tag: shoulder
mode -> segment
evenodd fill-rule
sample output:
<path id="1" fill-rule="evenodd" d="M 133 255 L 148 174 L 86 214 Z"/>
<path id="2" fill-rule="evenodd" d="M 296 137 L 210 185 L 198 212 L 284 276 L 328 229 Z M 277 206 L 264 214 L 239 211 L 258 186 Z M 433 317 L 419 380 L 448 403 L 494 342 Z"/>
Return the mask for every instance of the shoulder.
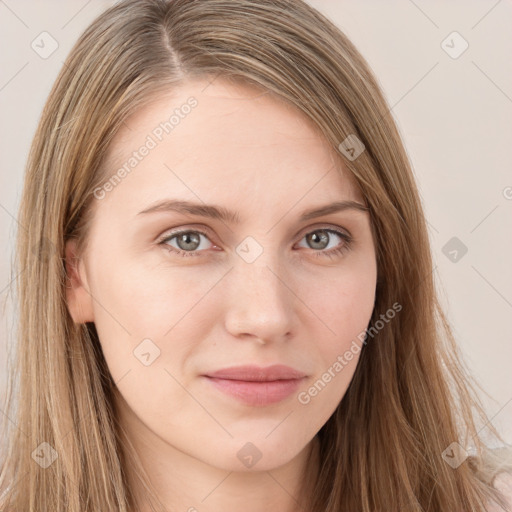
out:
<path id="1" fill-rule="evenodd" d="M 505 499 L 511 512 L 512 510 L 512 473 L 506 473 L 504 472 L 499 474 L 496 478 L 494 483 L 494 487 L 500 491 Z M 503 508 L 497 504 L 493 502 L 487 512 L 503 512 Z"/>

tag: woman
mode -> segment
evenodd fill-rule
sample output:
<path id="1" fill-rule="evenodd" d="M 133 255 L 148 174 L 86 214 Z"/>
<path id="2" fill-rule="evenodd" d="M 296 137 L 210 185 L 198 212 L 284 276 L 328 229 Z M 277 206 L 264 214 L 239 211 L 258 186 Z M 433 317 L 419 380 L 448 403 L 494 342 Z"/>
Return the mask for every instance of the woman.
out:
<path id="1" fill-rule="evenodd" d="M 211 510 L 399 511 L 506 510 L 506 457 L 499 458 L 479 439 L 476 421 L 482 421 L 499 438 L 481 409 L 460 363 L 451 331 L 436 298 L 425 218 L 406 154 L 379 87 L 366 62 L 344 35 L 318 12 L 299 0 L 128 0 L 117 3 L 91 24 L 73 49 L 48 99 L 30 154 L 20 212 L 19 257 L 20 330 L 17 369 L 19 380 L 17 426 L 13 427 L 0 481 L 4 510 L 85 511 Z"/>

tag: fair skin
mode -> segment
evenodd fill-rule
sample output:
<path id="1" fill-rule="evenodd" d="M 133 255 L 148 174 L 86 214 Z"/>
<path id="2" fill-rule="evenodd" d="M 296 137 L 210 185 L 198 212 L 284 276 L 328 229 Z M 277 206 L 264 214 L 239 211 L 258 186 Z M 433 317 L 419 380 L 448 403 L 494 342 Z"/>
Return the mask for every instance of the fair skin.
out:
<path id="1" fill-rule="evenodd" d="M 107 177 L 112 176 L 170 114 L 193 96 L 198 103 L 126 176 L 101 199 L 96 199 L 87 250 L 79 256 L 72 240 L 65 245 L 69 280 L 67 295 L 69 311 L 75 323 L 94 322 L 110 372 L 117 385 L 119 416 L 162 503 L 170 510 L 221 512 L 299 511 L 300 497 L 307 492 L 301 481 L 302 472 L 316 472 L 316 436 L 342 399 L 356 369 L 358 353 L 334 374 L 332 367 L 367 327 L 374 306 L 377 269 L 369 212 L 351 208 L 301 220 L 303 212 L 339 201 L 364 202 L 347 171 L 340 168 L 329 145 L 300 112 L 251 86 L 230 84 L 218 78 L 213 83 L 197 80 L 186 82 L 133 115 L 113 141 L 106 163 Z M 219 369 L 241 365 L 267 366 L 284 364 L 304 374 L 291 394 L 272 401 L 273 394 L 259 388 L 243 400 L 218 388 L 207 375 Z M 175 199 L 220 207 L 237 213 L 240 223 L 176 211 L 140 212 L 163 199 Z M 320 391 L 307 392 L 330 367 L 332 376 Z M 352 236 L 351 245 L 330 229 Z M 169 237 L 177 231 L 188 231 L 189 237 Z M 134 479 L 135 494 L 142 495 Z"/>

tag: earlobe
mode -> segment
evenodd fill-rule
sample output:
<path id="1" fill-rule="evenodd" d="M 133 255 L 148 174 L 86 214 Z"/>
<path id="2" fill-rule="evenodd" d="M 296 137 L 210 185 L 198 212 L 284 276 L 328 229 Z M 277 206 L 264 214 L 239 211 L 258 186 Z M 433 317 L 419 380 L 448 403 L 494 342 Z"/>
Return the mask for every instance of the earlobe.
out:
<path id="1" fill-rule="evenodd" d="M 94 321 L 94 316 L 92 304 L 92 298 L 88 287 L 86 273 L 83 263 L 78 254 L 75 240 L 67 240 L 65 247 L 66 289 L 66 298 L 68 310 L 74 322 L 79 324 Z"/>

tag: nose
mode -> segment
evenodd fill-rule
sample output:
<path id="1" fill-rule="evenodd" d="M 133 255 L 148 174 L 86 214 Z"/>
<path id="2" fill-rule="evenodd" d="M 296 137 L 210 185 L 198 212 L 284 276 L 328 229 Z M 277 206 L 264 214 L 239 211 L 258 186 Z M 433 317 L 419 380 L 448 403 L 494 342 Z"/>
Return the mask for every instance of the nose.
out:
<path id="1" fill-rule="evenodd" d="M 238 338 L 252 339 L 262 344 L 285 341 L 292 333 L 292 327 L 295 317 L 294 303 L 296 302 L 292 284 L 280 275 L 275 265 L 271 265 L 261 257 L 262 261 L 247 263 L 242 260 L 237 262 L 227 277 L 225 284 L 230 299 L 228 302 L 225 323 L 226 330 L 232 335 Z"/>

